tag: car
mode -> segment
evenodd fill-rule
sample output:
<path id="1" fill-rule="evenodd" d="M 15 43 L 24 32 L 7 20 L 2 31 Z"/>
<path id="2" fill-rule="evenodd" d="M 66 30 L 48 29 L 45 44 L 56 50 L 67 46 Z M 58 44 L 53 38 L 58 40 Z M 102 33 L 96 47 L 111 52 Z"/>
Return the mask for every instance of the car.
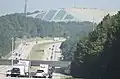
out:
<path id="1" fill-rule="evenodd" d="M 20 56 L 22 54 L 19 54 L 19 58 Z"/>
<path id="2" fill-rule="evenodd" d="M 18 58 L 14 58 L 17 60 L 18 60 Z"/>
<path id="3" fill-rule="evenodd" d="M 55 45 L 52 46 L 55 47 Z"/>
<path id="4" fill-rule="evenodd" d="M 6 71 L 6 76 L 8 76 L 6 77 L 11 76 L 11 70 L 7 70 L 9 71 Z"/>
<path id="5" fill-rule="evenodd" d="M 46 78 L 46 75 L 44 71 L 42 70 L 37 70 L 35 74 L 34 78 Z"/>
<path id="6" fill-rule="evenodd" d="M 15 53 L 16 57 L 18 54 L 19 53 Z"/>

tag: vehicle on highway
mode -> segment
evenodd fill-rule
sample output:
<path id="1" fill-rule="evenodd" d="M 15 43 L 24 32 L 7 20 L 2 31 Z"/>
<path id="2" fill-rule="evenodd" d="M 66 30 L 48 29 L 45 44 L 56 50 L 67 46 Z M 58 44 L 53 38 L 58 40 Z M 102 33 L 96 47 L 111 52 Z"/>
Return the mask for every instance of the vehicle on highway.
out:
<path id="1" fill-rule="evenodd" d="M 17 56 L 18 54 L 19 53 L 14 54 Z"/>
<path id="2" fill-rule="evenodd" d="M 19 58 L 20 56 L 22 54 L 19 54 Z"/>
<path id="3" fill-rule="evenodd" d="M 10 76 L 11 74 L 11 77 L 21 76 L 25 76 L 25 77 L 29 76 L 29 70 L 30 62 L 28 61 L 19 60 L 19 62 L 17 64 L 13 65 L 13 69 L 12 67 L 11 72 L 9 72 L 11 71 L 7 72 L 6 71 L 6 76 L 9 76 L 7 74 L 9 73 Z"/>
<path id="4" fill-rule="evenodd" d="M 54 67 L 47 64 L 40 64 L 40 69 L 38 70 L 37 71 L 35 75 L 35 77 L 41 77 L 48 78 L 46 77 L 51 78 L 52 78 L 52 76 L 54 71 Z"/>
<path id="5" fill-rule="evenodd" d="M 6 77 L 11 76 L 11 70 L 7 70 L 9 71 L 6 71 L 6 76 L 8 76 Z"/>
<path id="6" fill-rule="evenodd" d="M 29 72 L 30 62 L 31 61 L 19 60 L 18 64 L 22 64 L 24 67 L 24 74 L 25 72 L 24 76 L 29 76 Z"/>
<path id="7" fill-rule="evenodd" d="M 42 70 L 37 70 L 35 74 L 36 75 L 32 77 L 37 78 L 46 78 L 47 73 L 46 75 L 45 72 Z"/>
<path id="8" fill-rule="evenodd" d="M 53 39 L 54 41 L 58 41 L 59 39 L 59 37 L 54 37 Z"/>
<path id="9" fill-rule="evenodd" d="M 16 77 L 20 75 L 20 68 L 16 67 L 13 67 L 11 71 L 11 77 Z"/>
<path id="10" fill-rule="evenodd" d="M 44 52 L 44 50 L 40 50 L 38 51 Z"/>

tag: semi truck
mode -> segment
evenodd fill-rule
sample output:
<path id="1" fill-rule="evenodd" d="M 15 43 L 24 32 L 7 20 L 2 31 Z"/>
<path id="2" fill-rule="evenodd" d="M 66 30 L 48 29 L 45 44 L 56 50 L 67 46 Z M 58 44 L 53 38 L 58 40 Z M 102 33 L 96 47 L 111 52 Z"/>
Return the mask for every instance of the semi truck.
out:
<path id="1" fill-rule="evenodd" d="M 30 61 L 27 61 L 19 60 L 18 64 L 23 64 L 25 68 L 25 71 L 26 75 L 29 75 L 29 69 L 31 65 Z"/>
<path id="2" fill-rule="evenodd" d="M 11 77 L 24 76 L 25 76 L 25 66 L 22 64 L 15 64 L 12 69 L 11 72 Z"/>
<path id="3" fill-rule="evenodd" d="M 39 78 L 43 77 L 44 78 L 49 77 L 47 78 L 52 78 L 53 73 L 55 69 L 56 68 L 47 64 L 40 64 L 40 66 L 39 70 L 37 70 L 34 77 L 37 78 L 35 77 Z"/>
<path id="4" fill-rule="evenodd" d="M 25 76 L 25 77 L 29 76 L 29 72 L 30 62 L 28 61 L 19 60 L 19 62 L 17 64 L 13 65 L 12 69 L 10 70 L 9 71 L 9 75 L 12 77 L 21 76 Z M 7 71 L 6 76 L 8 76 L 8 72 Z"/>

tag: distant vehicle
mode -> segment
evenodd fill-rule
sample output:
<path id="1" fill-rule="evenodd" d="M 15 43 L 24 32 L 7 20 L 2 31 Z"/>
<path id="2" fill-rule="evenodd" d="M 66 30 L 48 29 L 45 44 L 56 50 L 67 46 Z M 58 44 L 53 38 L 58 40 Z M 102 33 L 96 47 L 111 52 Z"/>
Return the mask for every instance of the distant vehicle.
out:
<path id="1" fill-rule="evenodd" d="M 6 77 L 11 76 L 11 70 L 7 70 L 9 71 L 6 71 L 6 76 L 8 76 Z"/>
<path id="2" fill-rule="evenodd" d="M 19 58 L 20 56 L 22 54 L 19 54 Z"/>
<path id="3" fill-rule="evenodd" d="M 43 38 L 45 37 L 41 36 L 39 37 Z"/>
<path id="4" fill-rule="evenodd" d="M 59 39 L 59 37 L 54 37 L 53 39 L 54 41 L 58 41 Z"/>
<path id="5" fill-rule="evenodd" d="M 55 47 L 55 45 L 52 46 Z"/>
<path id="6" fill-rule="evenodd" d="M 44 52 L 44 50 L 40 50 L 38 51 Z"/>
<path id="7" fill-rule="evenodd" d="M 26 46 L 30 44 L 28 43 L 25 44 Z"/>
<path id="8" fill-rule="evenodd" d="M 36 45 L 38 43 L 36 40 Z"/>
<path id="9" fill-rule="evenodd" d="M 17 56 L 18 54 L 19 53 L 14 54 Z"/>

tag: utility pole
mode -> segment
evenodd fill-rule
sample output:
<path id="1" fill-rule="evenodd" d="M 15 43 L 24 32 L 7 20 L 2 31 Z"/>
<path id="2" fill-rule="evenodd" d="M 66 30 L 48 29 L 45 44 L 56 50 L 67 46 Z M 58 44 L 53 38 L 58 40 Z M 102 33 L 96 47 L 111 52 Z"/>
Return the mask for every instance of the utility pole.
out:
<path id="1" fill-rule="evenodd" d="M 14 38 L 12 36 L 12 63 L 11 61 L 12 65 L 13 68 L 13 61 L 14 57 L 13 59 L 14 50 L 13 52 L 14 48 Z"/>
<path id="2" fill-rule="evenodd" d="M 92 31 L 94 31 L 94 15 L 93 18 L 93 24 Z"/>
<path id="3" fill-rule="evenodd" d="M 24 12 L 25 17 L 27 14 L 27 0 L 25 0 Z"/>
<path id="4" fill-rule="evenodd" d="M 29 60 L 30 64 L 29 69 L 29 79 L 31 74 L 30 73 L 31 63 L 30 58 L 31 52 L 29 54 Z"/>

